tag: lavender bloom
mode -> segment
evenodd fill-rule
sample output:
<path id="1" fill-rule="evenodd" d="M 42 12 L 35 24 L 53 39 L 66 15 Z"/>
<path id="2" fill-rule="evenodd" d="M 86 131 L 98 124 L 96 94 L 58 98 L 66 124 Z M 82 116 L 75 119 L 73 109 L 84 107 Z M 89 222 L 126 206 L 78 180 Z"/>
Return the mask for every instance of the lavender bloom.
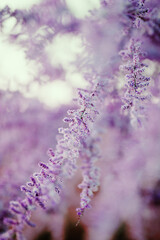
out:
<path id="1" fill-rule="evenodd" d="M 81 198 L 81 203 L 80 201 L 81 207 L 82 208 L 76 208 L 77 212 L 80 217 L 83 215 L 85 209 L 89 208 L 91 207 L 90 203 L 92 196 L 93 198 L 93 193 L 97 191 L 98 190 L 99 182 L 99 168 L 95 166 L 94 165 L 95 161 L 96 161 L 100 158 L 99 151 L 99 150 L 96 145 L 98 144 L 98 139 L 94 139 L 92 136 L 93 139 L 88 139 L 88 141 L 84 142 L 83 145 L 83 149 L 81 155 L 82 158 L 84 158 L 82 168 L 83 179 L 82 183 L 77 186 L 81 189 L 82 189 L 82 192 L 80 196 Z"/>
<path id="2" fill-rule="evenodd" d="M 126 72 L 127 72 L 126 78 L 127 82 L 126 87 L 127 88 L 124 99 L 122 100 L 124 101 L 123 110 L 128 109 L 132 109 L 130 110 L 131 118 L 135 121 L 136 121 L 138 125 L 141 125 L 141 117 L 143 118 L 144 111 L 145 107 L 143 103 L 141 102 L 147 101 L 145 100 L 149 99 L 149 95 L 146 91 L 149 84 L 150 78 L 143 75 L 144 69 L 148 66 L 140 61 L 144 58 L 143 57 L 144 53 L 140 50 L 141 43 L 140 41 L 133 39 L 131 39 L 129 45 L 127 49 L 120 52 L 120 54 L 122 58 L 127 64 L 120 67 Z"/>
<path id="3" fill-rule="evenodd" d="M 73 118 L 64 118 L 64 122 L 69 122 L 69 128 L 60 128 L 59 132 L 63 134 L 64 137 L 59 140 L 57 146 L 55 153 L 50 150 L 50 158 L 48 164 L 40 163 L 41 171 L 38 173 L 34 173 L 31 178 L 32 182 L 28 182 L 27 186 L 22 186 L 21 189 L 27 196 L 24 200 L 25 207 L 20 201 L 10 202 L 10 210 L 17 220 L 5 219 L 5 224 L 12 226 L 11 236 L 16 233 L 16 236 L 21 235 L 22 229 L 26 223 L 31 226 L 34 225 L 29 221 L 31 213 L 35 208 L 35 204 L 39 204 L 41 208 L 45 209 L 45 203 L 51 202 L 53 207 L 60 201 L 59 196 L 61 192 L 62 188 L 62 183 L 64 179 L 73 176 L 76 169 L 76 160 L 79 155 L 78 151 L 80 146 L 85 139 L 90 133 L 94 121 L 93 119 L 98 113 L 96 106 L 101 100 L 99 97 L 102 90 L 99 82 L 91 93 L 89 91 L 85 91 L 85 95 L 79 91 L 80 99 L 78 104 L 82 107 L 79 109 L 74 111 L 70 111 L 69 114 L 72 114 Z M 90 113 L 90 117 L 88 117 L 88 113 Z"/>
<path id="4" fill-rule="evenodd" d="M 128 5 L 127 6 L 125 11 L 126 11 L 125 13 L 126 15 L 129 19 L 133 25 L 132 27 L 136 27 L 139 28 L 140 26 L 140 22 L 145 19 L 144 18 L 149 11 L 149 10 L 150 9 L 146 8 L 145 3 L 147 1 L 143 0 L 130 0 Z"/>
<path id="5" fill-rule="evenodd" d="M 0 240 L 38 240 L 43 238 L 51 240 L 81 239 L 90 240 L 117 240 L 122 239 L 149 240 L 160 240 L 159 221 L 160 189 L 159 185 L 160 177 L 159 151 L 160 133 L 159 120 L 160 116 L 159 83 L 160 72 L 159 67 L 159 11 L 160 5 L 158 0 L 126 0 L 84 1 L 42 0 L 26 9 L 22 8 L 13 9 L 12 3 L 0 10 L 0 18 L 1 42 L 16 47 L 16 51 L 22 50 L 25 62 L 35 64 L 36 69 L 31 79 L 23 87 L 19 84 L 15 76 L 8 77 L 4 74 L 5 66 L 10 74 L 12 67 L 9 60 L 13 57 L 11 52 L 0 61 L 0 108 Z M 58 109 L 48 108 L 41 102 L 32 98 L 28 99 L 24 95 L 30 96 L 34 92 L 40 100 L 41 90 L 53 85 L 53 96 L 56 86 L 63 83 L 73 96 L 73 100 L 68 107 L 63 107 L 57 104 Z M 123 228 L 123 237 L 116 234 Z M 61 86 L 57 95 L 64 94 Z M 125 84 L 123 84 L 123 74 L 120 68 L 125 74 Z M 73 51 L 69 46 L 73 39 Z M 87 7 L 82 14 L 79 9 Z M 49 92 L 44 93 L 46 99 Z M 16 88 L 20 92 L 14 92 Z"/>

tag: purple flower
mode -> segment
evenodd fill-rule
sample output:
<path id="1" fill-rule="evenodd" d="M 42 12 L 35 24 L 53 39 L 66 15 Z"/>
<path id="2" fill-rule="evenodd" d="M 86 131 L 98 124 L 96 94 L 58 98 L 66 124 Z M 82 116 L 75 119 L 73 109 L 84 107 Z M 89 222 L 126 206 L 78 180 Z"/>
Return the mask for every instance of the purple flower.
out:
<path id="1" fill-rule="evenodd" d="M 28 83 L 20 85 L 15 77 L 10 74 L 11 80 L 3 74 L 6 65 L 8 73 L 15 67 L 10 65 L 8 60 L 12 59 L 11 53 L 0 58 L 0 125 L 0 240 L 22 240 L 48 238 L 57 240 L 62 239 L 77 239 L 84 235 L 85 240 L 103 240 L 118 239 L 117 234 L 123 225 L 123 238 L 139 240 L 152 239 L 159 240 L 159 213 L 160 197 L 159 176 L 160 172 L 159 155 L 160 130 L 159 123 L 160 114 L 159 85 L 159 63 L 160 59 L 159 50 L 159 11 L 160 5 L 158 0 L 131 0 L 81 1 L 71 4 L 69 0 L 43 0 L 27 8 L 13 8 L 12 3 L 0 10 L 0 20 L 1 40 L 23 51 L 23 57 L 27 59 L 26 63 L 34 63 L 37 67 L 34 75 Z M 49 83 L 54 86 L 59 83 L 59 79 L 73 94 L 73 102 L 68 106 L 64 107 L 57 104 L 57 109 L 50 109 L 36 99 L 24 97 L 32 95 L 37 88 L 37 95 L 41 96 L 41 89 Z M 75 49 L 74 40 L 80 42 L 79 47 L 72 51 L 69 47 L 71 38 L 73 42 L 72 48 Z M 82 7 L 86 9 L 86 17 L 79 14 Z M 62 94 L 63 89 L 58 93 Z M 19 92 L 14 91 L 19 88 Z"/>

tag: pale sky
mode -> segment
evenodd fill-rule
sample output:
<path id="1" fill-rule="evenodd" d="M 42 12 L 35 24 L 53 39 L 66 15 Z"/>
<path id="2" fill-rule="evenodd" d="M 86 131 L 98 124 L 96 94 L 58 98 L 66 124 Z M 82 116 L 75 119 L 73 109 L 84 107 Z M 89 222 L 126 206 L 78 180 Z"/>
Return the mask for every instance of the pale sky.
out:
<path id="1" fill-rule="evenodd" d="M 55 58 L 57 63 L 57 64 L 61 64 L 67 71 L 67 82 L 65 82 L 60 79 L 58 79 L 52 83 L 46 84 L 45 86 L 41 87 L 34 83 L 30 93 L 25 94 L 29 97 L 36 97 L 45 103 L 49 106 L 57 106 L 63 103 L 69 103 L 72 99 L 72 90 L 71 85 L 75 87 L 82 87 L 86 86 L 86 83 L 82 76 L 72 68 L 71 62 L 75 59 L 76 55 L 82 51 L 81 46 L 81 38 L 68 35 L 64 36 L 57 36 L 54 40 L 50 45 L 46 46 L 46 52 L 48 53 L 51 63 L 54 62 L 55 65 Z M 12 29 L 15 23 L 15 18 L 11 18 L 6 21 L 3 30 L 3 34 L 0 35 L 0 89 L 6 89 L 9 82 L 9 88 L 13 91 L 20 90 L 22 85 L 26 83 L 31 82 L 36 76 L 39 70 L 39 67 L 35 61 L 30 60 L 26 60 L 24 50 L 20 47 L 19 47 L 14 44 L 8 43 L 6 39 L 7 35 Z M 99 7 L 100 0 L 65 0 L 69 8 L 77 18 L 82 18 L 89 14 L 88 11 L 94 8 Z M 42 0 L 0 0 L 0 8 L 4 8 L 7 4 L 11 9 L 27 9 L 31 8 L 33 4 L 42 2 Z"/>

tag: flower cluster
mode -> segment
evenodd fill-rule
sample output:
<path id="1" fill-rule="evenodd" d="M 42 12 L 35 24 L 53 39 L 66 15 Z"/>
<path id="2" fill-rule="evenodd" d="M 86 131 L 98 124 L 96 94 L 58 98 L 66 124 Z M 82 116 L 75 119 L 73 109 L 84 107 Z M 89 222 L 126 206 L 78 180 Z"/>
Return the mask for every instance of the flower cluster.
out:
<path id="1" fill-rule="evenodd" d="M 131 114 L 131 118 L 135 118 L 133 120 L 137 121 L 137 123 L 141 125 L 141 115 L 143 118 L 144 114 L 144 103 L 141 103 L 149 99 L 149 95 L 147 91 L 150 79 L 149 77 L 145 77 L 143 74 L 144 71 L 147 66 L 146 64 L 142 63 L 142 59 L 144 55 L 144 54 L 141 50 L 141 42 L 137 40 L 133 39 L 131 39 L 129 45 L 127 49 L 120 52 L 120 54 L 122 58 L 126 63 L 126 65 L 122 65 L 121 68 L 127 73 L 126 76 L 127 83 L 126 84 L 126 90 L 124 98 L 123 97 L 124 104 L 122 108 L 125 110 L 126 109 L 131 109 L 130 114 Z"/>
<path id="2" fill-rule="evenodd" d="M 36 63 L 36 72 L 32 80 L 21 88 L 16 81 L 14 87 L 10 88 L 12 81 L 5 79 L 8 84 L 0 84 L 0 98 L 1 102 L 0 115 L 0 128 L 1 132 L 0 147 L 0 240 L 23 240 L 41 239 L 44 232 L 45 239 L 79 239 L 73 233 L 79 234 L 79 230 L 85 234 L 85 240 L 116 240 L 120 239 L 119 230 L 123 229 L 123 239 L 147 240 L 146 239 L 156 240 L 160 239 L 159 223 L 160 189 L 159 184 L 160 180 L 159 147 L 160 135 L 159 118 L 160 114 L 159 67 L 160 58 L 159 49 L 159 17 L 158 12 L 160 5 L 158 0 L 112 0 L 100 1 L 96 4 L 91 1 L 92 8 L 83 15 L 77 4 L 70 4 L 69 0 L 42 0 L 38 3 L 33 5 L 28 9 L 14 9 L 9 5 L 0 10 L 0 27 L 2 34 L 2 42 L 21 48 L 27 61 Z M 68 107 L 61 106 L 57 109 L 50 109 L 36 99 L 24 97 L 48 84 L 54 88 L 59 80 L 73 92 L 73 100 Z M 67 63 L 66 56 L 60 56 L 71 39 L 79 42 L 78 50 L 68 53 L 73 56 Z M 58 47 L 58 41 L 66 41 L 64 48 Z M 12 26 L 6 31 L 5 28 L 11 19 Z M 36 96 L 40 99 L 41 89 Z M 21 92 L 14 92 L 16 87 Z M 0 70 L 0 76 L 3 80 L 3 75 Z M 84 80 L 79 84 L 78 79 Z"/>

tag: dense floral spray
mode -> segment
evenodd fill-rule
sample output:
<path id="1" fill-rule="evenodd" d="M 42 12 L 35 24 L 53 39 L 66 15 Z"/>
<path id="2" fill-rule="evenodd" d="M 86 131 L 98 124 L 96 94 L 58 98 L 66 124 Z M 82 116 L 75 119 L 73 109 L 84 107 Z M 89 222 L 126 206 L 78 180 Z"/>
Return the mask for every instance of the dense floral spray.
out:
<path id="1" fill-rule="evenodd" d="M 160 132 L 159 120 L 160 116 L 160 70 L 159 66 L 160 56 L 160 0 L 115 0 L 95 1 L 90 1 L 92 8 L 86 15 L 80 14 L 73 9 L 74 4 L 64 0 L 42 0 L 26 9 L 20 8 L 15 9 L 9 5 L 0 9 L 0 25 L 3 41 L 23 51 L 27 64 L 36 64 L 36 74 L 25 84 L 16 83 L 17 89 L 11 88 L 10 79 L 5 79 L 5 88 L 1 84 L 0 98 L 1 102 L 0 113 L 0 127 L 1 133 L 0 146 L 0 240 L 64 239 L 107 240 L 131 239 L 140 240 L 160 240 L 160 234 L 159 210 L 160 202 Z M 33 87 L 38 86 L 38 91 L 49 84 L 56 84 L 63 81 L 66 87 L 70 88 L 73 95 L 73 101 L 66 106 L 59 105 L 55 108 L 49 108 L 36 99 L 26 97 Z M 65 52 L 71 40 L 79 46 L 77 50 L 69 51 L 62 58 L 56 53 Z M 12 20 L 12 27 L 6 31 L 7 22 Z M 78 88 L 78 75 L 82 81 Z M 67 81 L 74 76 L 74 82 Z M 49 53 L 53 48 L 53 56 Z"/>

